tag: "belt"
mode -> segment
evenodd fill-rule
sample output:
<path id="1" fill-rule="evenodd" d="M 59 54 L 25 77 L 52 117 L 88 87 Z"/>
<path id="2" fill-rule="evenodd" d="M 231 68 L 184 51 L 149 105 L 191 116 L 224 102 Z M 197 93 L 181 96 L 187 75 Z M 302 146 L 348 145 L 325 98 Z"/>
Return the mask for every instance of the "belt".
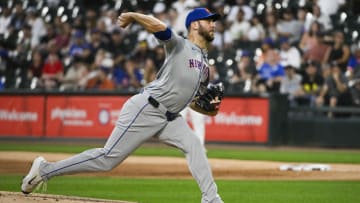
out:
<path id="1" fill-rule="evenodd" d="M 148 99 L 149 102 L 153 107 L 158 108 L 163 112 L 164 112 L 167 119 L 167 121 L 171 121 L 175 120 L 178 116 L 180 114 L 176 113 L 173 113 L 168 111 L 165 106 L 164 106 L 154 98 L 151 96 L 149 96 Z"/>

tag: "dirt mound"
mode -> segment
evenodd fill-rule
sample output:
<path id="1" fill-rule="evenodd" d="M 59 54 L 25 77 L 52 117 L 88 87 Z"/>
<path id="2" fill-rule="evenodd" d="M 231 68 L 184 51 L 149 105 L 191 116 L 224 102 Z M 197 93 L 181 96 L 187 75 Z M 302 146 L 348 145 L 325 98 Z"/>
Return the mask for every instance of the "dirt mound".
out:
<path id="1" fill-rule="evenodd" d="M 17 192 L 10 192 L 0 191 L 0 203 L 7 203 L 12 202 L 17 203 L 15 202 L 22 203 L 24 202 L 29 203 L 131 203 L 131 202 L 108 200 L 101 199 L 87 198 L 68 196 L 57 195 L 41 194 L 37 194 L 25 195 L 21 193 Z"/>

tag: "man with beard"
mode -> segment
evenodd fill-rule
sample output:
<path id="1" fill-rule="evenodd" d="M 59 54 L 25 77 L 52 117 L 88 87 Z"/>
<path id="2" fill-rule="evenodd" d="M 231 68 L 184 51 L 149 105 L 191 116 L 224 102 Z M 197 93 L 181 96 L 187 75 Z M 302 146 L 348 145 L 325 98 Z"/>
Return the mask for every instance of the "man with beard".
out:
<path id="1" fill-rule="evenodd" d="M 180 149 L 185 155 L 188 162 L 190 171 L 198 184 L 202 194 L 201 203 L 219 203 L 223 202 L 218 194 L 217 189 L 205 151 L 199 140 L 183 118 L 178 113 L 189 105 L 195 110 L 208 115 L 216 115 L 219 107 L 202 109 L 196 99 L 212 91 L 207 86 L 209 79 L 209 67 L 207 57 L 207 49 L 210 43 L 214 38 L 215 22 L 220 16 L 204 8 L 196 8 L 188 14 L 185 24 L 189 32 L 188 39 L 184 39 L 175 33 L 162 22 L 152 16 L 131 12 L 121 14 L 118 19 L 119 26 L 124 28 L 133 23 L 138 23 L 146 30 L 154 35 L 163 46 L 166 52 L 166 60 L 158 72 L 156 79 L 144 87 L 140 93 L 133 96 L 124 104 L 114 128 L 104 147 L 88 150 L 67 159 L 56 162 L 47 162 L 42 156 L 35 159 L 29 173 L 23 180 L 21 188 L 24 193 L 31 193 L 38 184 L 46 181 L 55 176 L 92 171 L 109 171 L 118 165 L 144 142 L 154 137 L 162 142 Z M 215 97 L 210 103 L 220 105 L 220 100 Z"/>

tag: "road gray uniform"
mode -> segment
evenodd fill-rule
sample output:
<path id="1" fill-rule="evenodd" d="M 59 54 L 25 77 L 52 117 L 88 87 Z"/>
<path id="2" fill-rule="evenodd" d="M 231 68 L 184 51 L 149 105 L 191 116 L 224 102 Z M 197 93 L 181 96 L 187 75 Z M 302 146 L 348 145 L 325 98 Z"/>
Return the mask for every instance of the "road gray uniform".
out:
<path id="1" fill-rule="evenodd" d="M 188 40 L 183 38 L 172 32 L 171 38 L 165 41 L 158 40 L 164 45 L 166 52 L 166 59 L 155 80 L 147 85 L 140 93 L 131 97 L 123 106 L 118 119 L 110 137 L 103 148 L 90 149 L 65 160 L 60 161 L 53 163 L 47 162 L 40 164 L 40 174 L 45 181 L 54 176 L 83 172 L 100 171 L 106 171 L 110 170 L 119 164 L 131 154 L 136 149 L 149 138 L 156 137 L 161 141 L 165 143 L 176 147 L 183 151 L 186 156 L 191 173 L 196 180 L 202 192 L 202 203 L 209 202 L 223 202 L 217 194 L 217 187 L 214 181 L 210 167 L 204 149 L 199 140 L 181 116 L 175 116 L 174 120 L 170 121 L 167 119 L 166 112 L 177 112 L 169 115 L 176 115 L 190 103 L 196 94 L 203 91 L 208 81 L 208 69 L 206 52 Z"/>

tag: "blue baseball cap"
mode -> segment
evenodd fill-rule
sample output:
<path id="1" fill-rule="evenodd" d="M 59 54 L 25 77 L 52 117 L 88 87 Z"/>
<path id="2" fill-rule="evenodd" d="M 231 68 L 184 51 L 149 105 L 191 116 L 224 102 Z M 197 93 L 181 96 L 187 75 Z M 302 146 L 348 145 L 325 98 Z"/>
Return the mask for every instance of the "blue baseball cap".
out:
<path id="1" fill-rule="evenodd" d="M 211 13 L 208 9 L 204 8 L 200 7 L 202 8 L 196 8 L 189 13 L 186 18 L 185 24 L 186 28 L 188 28 L 192 22 L 205 19 L 211 19 L 215 21 L 219 19 L 220 17 L 220 15 L 215 13 Z"/>

